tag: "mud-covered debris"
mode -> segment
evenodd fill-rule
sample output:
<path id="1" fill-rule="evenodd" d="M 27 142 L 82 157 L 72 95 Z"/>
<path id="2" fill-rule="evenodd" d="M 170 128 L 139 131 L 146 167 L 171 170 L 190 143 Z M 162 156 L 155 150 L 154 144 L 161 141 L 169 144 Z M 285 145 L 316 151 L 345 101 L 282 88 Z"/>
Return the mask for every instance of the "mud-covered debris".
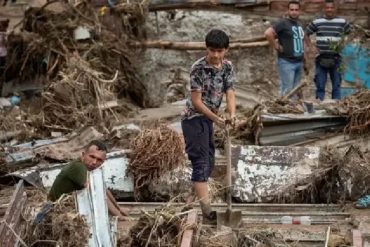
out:
<path id="1" fill-rule="evenodd" d="M 76 210 L 76 204 L 73 196 L 66 196 L 57 202 L 46 215 L 42 222 L 36 225 L 32 225 L 33 220 L 31 219 L 28 226 L 25 241 L 30 246 L 45 246 L 51 244 L 62 246 L 87 246 L 89 235 L 89 228 L 85 220 Z"/>
<path id="2" fill-rule="evenodd" d="M 127 172 L 132 174 L 134 177 L 134 187 L 135 197 L 138 199 L 142 199 L 142 193 L 152 180 L 153 181 L 158 179 L 166 172 L 172 170 L 177 167 L 184 166 L 186 158 L 184 153 L 185 147 L 182 136 L 173 129 L 165 125 L 161 125 L 155 128 L 143 130 L 132 142 L 131 145 L 132 153 L 129 166 Z"/>

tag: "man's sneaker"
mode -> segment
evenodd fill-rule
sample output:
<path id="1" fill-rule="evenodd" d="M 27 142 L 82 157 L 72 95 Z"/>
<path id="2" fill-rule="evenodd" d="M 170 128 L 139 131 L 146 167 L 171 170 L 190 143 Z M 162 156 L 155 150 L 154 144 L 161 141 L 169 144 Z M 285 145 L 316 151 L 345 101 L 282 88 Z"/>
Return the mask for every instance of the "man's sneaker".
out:
<path id="1" fill-rule="evenodd" d="M 205 225 L 217 225 L 217 213 L 216 211 L 212 211 L 208 214 L 210 215 L 205 215 L 204 214 L 203 219 L 202 223 Z"/>
<path id="2" fill-rule="evenodd" d="M 370 195 L 366 195 L 362 197 L 356 202 L 356 203 L 355 207 L 359 209 L 363 209 L 370 208 Z"/>

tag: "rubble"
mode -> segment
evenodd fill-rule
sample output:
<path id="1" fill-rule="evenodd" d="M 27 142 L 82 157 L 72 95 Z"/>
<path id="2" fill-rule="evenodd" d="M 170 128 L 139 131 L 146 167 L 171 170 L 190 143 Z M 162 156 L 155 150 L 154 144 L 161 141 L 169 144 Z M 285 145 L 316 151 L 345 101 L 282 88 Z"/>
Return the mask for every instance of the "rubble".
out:
<path id="1" fill-rule="evenodd" d="M 75 204 L 76 206 L 73 196 L 69 196 L 65 197 L 62 197 L 50 210 L 41 223 L 32 226 L 32 219 L 29 223 L 25 239 L 26 243 L 31 246 L 45 246 L 45 244 L 57 244 L 61 246 L 84 246 L 88 242 L 89 234 L 88 226 L 82 216 L 76 212 Z"/>
<path id="2" fill-rule="evenodd" d="M 171 206 L 171 201 L 168 204 L 161 208 L 156 209 L 153 213 L 143 212 L 137 223 L 131 228 L 130 233 L 131 241 L 129 245 L 123 245 L 126 246 L 138 247 L 147 246 L 180 246 L 182 233 L 186 229 L 185 225 L 187 212 L 179 212 L 178 208 Z M 186 227 L 192 227 L 191 225 Z"/>
<path id="3" fill-rule="evenodd" d="M 157 85 L 154 80 L 145 81 L 143 76 L 155 77 L 152 70 L 139 70 L 140 66 L 145 67 L 148 63 L 138 64 L 135 58 L 143 44 L 158 48 L 200 49 L 204 43 L 184 43 L 169 36 L 166 42 L 159 38 L 154 43 L 147 39 L 144 26 L 148 8 L 155 8 L 155 4 L 145 1 L 117 2 L 115 6 L 96 8 L 91 2 L 61 3 L 62 9 L 55 11 L 48 7 L 52 1 L 43 6 L 28 8 L 19 26 L 21 30 L 9 34 L 9 52 L 3 93 L 9 93 L 8 88 L 22 88 L 23 94 L 19 103 L 2 97 L 0 104 L 0 156 L 1 183 L 20 178 L 34 185 L 28 176 L 30 171 L 38 173 L 45 187 L 50 186 L 58 171 L 69 161 L 78 157 L 86 144 L 92 139 L 104 139 L 112 150 L 103 168 L 104 176 L 96 180 L 100 185 L 104 182 L 121 198 L 133 200 L 170 201 L 167 205 L 152 212 L 141 211 L 139 221 L 132 227 L 129 238 L 120 242 L 121 246 L 179 246 L 184 231 L 196 229 L 196 225 L 185 225 L 187 214 L 172 206 L 171 202 L 182 202 L 191 193 L 191 168 L 187 166 L 182 136 L 168 124 L 158 125 L 152 120 L 164 116 L 179 129 L 179 115 L 187 89 L 187 81 L 181 68 L 170 68 L 173 78 L 161 84 L 167 92 L 166 97 L 158 97 L 160 102 L 173 103 L 171 108 L 158 108 L 156 114 L 150 116 L 146 111 L 137 112 L 137 108 L 154 105 L 150 97 Z M 369 193 L 370 173 L 366 140 L 360 143 L 360 136 L 367 136 L 369 131 L 368 90 L 364 90 L 332 104 L 309 102 L 315 109 L 309 112 L 306 102 L 281 99 L 259 102 L 254 107 L 238 109 L 239 123 L 232 133 L 235 150 L 233 159 L 235 170 L 234 200 L 239 202 L 320 203 L 347 203 Z M 63 246 L 84 246 L 88 242 L 110 237 L 115 242 L 115 226 L 108 227 L 108 216 L 100 204 L 105 199 L 89 191 L 90 199 L 85 199 L 88 216 L 76 212 L 74 197 L 68 197 L 58 202 L 44 222 L 35 226 L 28 225 L 27 237 L 20 236 L 28 246 L 58 245 Z M 281 214 L 254 214 L 245 210 L 250 224 L 244 230 L 217 232 L 213 229 L 202 228 L 197 243 L 202 246 L 295 246 L 306 237 L 295 233 L 295 239 L 266 226 L 261 229 L 251 229 L 250 225 L 258 223 L 280 224 Z M 237 66 L 238 72 L 264 78 L 251 80 L 257 96 L 248 98 L 244 94 L 244 103 L 273 98 L 277 83 L 265 71 L 256 69 L 254 63 L 247 66 Z M 168 19 L 180 35 L 189 35 L 183 27 L 187 13 L 175 11 L 161 15 Z M 222 201 L 224 189 L 221 176 L 210 181 L 211 203 Z M 33 196 L 27 192 L 27 202 L 39 209 L 46 200 L 45 194 Z M 178 50 L 167 53 L 179 60 L 164 56 L 168 64 L 161 61 L 154 71 L 183 59 Z M 314 224 L 331 224 L 333 219 L 319 212 L 314 219 Z M 224 141 L 223 131 L 216 128 L 217 149 L 222 149 Z M 185 66 L 197 53 L 189 50 L 179 66 Z M 166 25 L 156 19 L 156 35 L 160 35 Z M 344 245 L 349 241 L 331 234 L 331 241 Z M 150 127 L 143 125 L 132 127 L 131 123 L 145 121 L 149 122 Z M 223 167 L 219 163 L 215 170 L 222 175 Z M 243 46 L 267 45 L 265 41 Z M 197 33 L 189 40 L 196 40 L 201 35 Z M 235 50 L 234 56 L 241 57 L 240 50 Z M 105 233 L 97 233 L 99 227 L 104 228 Z M 343 221 L 348 214 L 338 214 Z M 151 60 L 159 52 L 149 54 Z M 137 114 L 136 119 L 125 120 Z M 230 22 L 242 17 L 234 16 Z M 98 187 L 91 183 L 92 191 Z M 213 18 L 220 19 L 219 12 Z M 330 143 L 328 136 L 336 140 Z M 250 24 L 253 19 L 243 20 Z M 264 2 L 260 8 L 270 3 Z M 51 136 L 57 138 L 44 140 Z M 197 31 L 205 26 L 197 27 Z"/>
<path id="4" fill-rule="evenodd" d="M 50 3 L 40 8 L 34 7 L 28 9 L 21 24 L 22 32 L 14 32 L 9 35 L 8 59 L 5 75 L 7 83 L 29 84 L 39 80 L 44 88 L 41 93 L 42 107 L 31 115 L 27 115 L 27 107 L 22 107 L 18 114 L 11 118 L 6 114 L 7 118 L 1 117 L 0 122 L 1 130 L 21 129 L 15 128 L 14 123 L 18 122 L 22 123 L 24 128 L 32 128 L 44 137 L 49 136 L 51 131 L 60 131 L 67 133 L 77 128 L 91 124 L 109 127 L 112 121 L 119 121 L 133 110 L 135 106 L 149 106 L 146 88 L 140 79 L 136 66 L 133 61 L 133 52 L 127 44 L 128 40 L 139 38 L 137 31 L 130 29 L 130 24 L 126 23 L 125 29 L 119 33 L 113 32 L 104 20 L 97 15 L 93 6 L 86 2 L 82 2 L 74 4 L 62 3 L 63 10 L 59 12 L 54 12 L 45 7 Z M 132 20 L 137 16 L 143 16 L 144 5 L 139 10 L 134 2 L 135 9 L 127 4 L 114 12 L 112 19 L 127 15 Z M 84 40 L 75 39 L 73 32 L 84 26 L 90 35 Z M 125 98 L 116 106 L 111 106 L 110 102 L 119 98 Z M 140 25 L 136 26 L 140 30 Z"/>

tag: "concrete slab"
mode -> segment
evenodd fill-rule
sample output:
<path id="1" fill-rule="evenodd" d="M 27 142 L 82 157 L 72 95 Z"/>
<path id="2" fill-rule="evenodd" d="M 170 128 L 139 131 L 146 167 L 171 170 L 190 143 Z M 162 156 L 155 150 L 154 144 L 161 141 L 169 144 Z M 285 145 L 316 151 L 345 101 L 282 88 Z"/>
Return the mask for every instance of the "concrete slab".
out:
<path id="1" fill-rule="evenodd" d="M 243 202 L 268 202 L 280 194 L 284 192 L 287 188 L 312 175 L 315 170 L 319 165 L 319 159 L 320 149 L 317 147 L 297 147 L 261 146 L 235 146 L 233 149 L 233 164 L 236 170 L 234 180 L 233 197 Z"/>

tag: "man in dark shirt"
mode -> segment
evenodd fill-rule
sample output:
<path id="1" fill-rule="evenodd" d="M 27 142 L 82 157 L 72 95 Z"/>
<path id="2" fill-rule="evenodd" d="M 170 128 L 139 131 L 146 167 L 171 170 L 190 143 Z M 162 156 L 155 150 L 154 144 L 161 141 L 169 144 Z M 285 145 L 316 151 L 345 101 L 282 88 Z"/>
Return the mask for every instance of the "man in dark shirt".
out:
<path id="1" fill-rule="evenodd" d="M 296 1 L 290 1 L 288 5 L 288 17 L 281 20 L 265 31 L 265 37 L 269 42 L 271 47 L 277 51 L 278 55 L 278 69 L 281 81 L 280 88 L 280 96 L 284 96 L 295 87 L 299 83 L 301 76 L 303 66 L 304 44 L 304 32 L 302 27 L 298 20 L 300 12 L 300 3 Z M 274 41 L 277 36 L 278 42 Z"/>
<path id="2" fill-rule="evenodd" d="M 341 59 L 337 45 L 340 40 L 342 39 L 344 34 L 348 34 L 350 31 L 350 24 L 343 18 L 336 17 L 336 8 L 333 1 L 327 0 L 324 7 L 324 16 L 314 20 L 308 25 L 306 29 L 305 42 L 307 46 L 311 50 L 314 50 L 317 55 L 315 61 L 315 72 L 316 98 L 322 100 L 324 99 L 327 76 L 328 72 L 332 82 L 332 99 L 340 99 L 341 97 L 340 90 L 342 78 L 340 71 Z M 309 36 L 315 33 L 316 35 L 316 48 L 312 49 L 312 45 Z"/>
<path id="3" fill-rule="evenodd" d="M 67 194 L 77 190 L 80 190 L 88 187 L 89 182 L 88 179 L 88 172 L 98 168 L 103 164 L 106 158 L 107 149 L 104 143 L 97 140 L 90 142 L 90 143 L 82 154 L 80 159 L 72 162 L 63 168 L 56 178 L 50 190 L 48 197 L 49 200 L 54 201 L 58 200 L 63 194 Z M 109 190 L 107 190 L 107 202 L 108 210 L 111 215 L 118 216 L 122 220 L 127 220 L 127 212 L 120 208 L 113 196 Z"/>

